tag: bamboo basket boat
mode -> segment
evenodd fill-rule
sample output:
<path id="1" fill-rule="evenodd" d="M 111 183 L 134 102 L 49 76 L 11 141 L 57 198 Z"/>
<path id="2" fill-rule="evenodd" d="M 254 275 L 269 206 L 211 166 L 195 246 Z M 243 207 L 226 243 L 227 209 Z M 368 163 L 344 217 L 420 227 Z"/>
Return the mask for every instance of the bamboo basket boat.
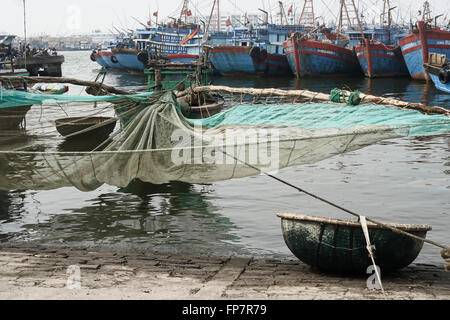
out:
<path id="1" fill-rule="evenodd" d="M 303 262 L 320 271 L 343 274 L 366 274 L 368 268 L 372 263 L 368 252 L 365 238 L 360 223 L 352 221 L 315 217 L 297 214 L 277 214 L 281 219 L 284 240 L 293 254 Z M 370 239 L 375 248 L 375 260 L 382 273 L 392 272 L 410 265 L 418 256 L 423 246 L 423 241 L 406 236 L 377 225 L 368 223 L 368 227 Z M 432 228 L 427 225 L 389 224 L 389 226 L 405 231 L 423 238 Z"/>
<path id="2" fill-rule="evenodd" d="M 90 117 L 86 118 L 80 117 L 76 117 L 70 118 L 59 119 L 55 121 L 57 131 L 63 136 L 67 138 L 87 138 L 91 137 L 100 138 L 106 138 L 113 132 L 116 125 L 116 121 L 112 121 L 112 118 L 108 117 Z"/>
<path id="3" fill-rule="evenodd" d="M 28 112 L 32 106 L 30 105 L 28 106 L 24 106 L 5 108 L 0 111 L 0 130 L 14 130 L 19 129 L 20 125 L 24 120 Z"/>

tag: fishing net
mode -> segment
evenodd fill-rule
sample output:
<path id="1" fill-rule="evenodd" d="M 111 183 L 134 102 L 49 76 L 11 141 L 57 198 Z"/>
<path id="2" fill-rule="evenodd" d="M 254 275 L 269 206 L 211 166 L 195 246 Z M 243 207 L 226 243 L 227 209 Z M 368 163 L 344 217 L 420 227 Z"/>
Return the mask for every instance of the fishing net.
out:
<path id="1" fill-rule="evenodd" d="M 3 92 L 7 104 L 28 106 L 33 104 L 26 117 L 26 130 L 3 130 L 0 134 L 0 189 L 6 190 L 19 189 L 45 190 L 73 186 L 83 191 L 93 190 L 105 184 L 126 188 L 135 179 L 157 184 L 179 181 L 191 183 L 206 183 L 250 176 L 298 165 L 313 163 L 340 154 L 359 149 L 386 139 L 446 133 L 450 131 L 450 118 L 440 115 L 424 115 L 418 112 L 374 105 L 350 106 L 339 104 L 308 102 L 283 104 L 279 97 L 276 105 L 273 97 L 245 97 L 227 100 L 233 107 L 210 118 L 193 120 L 184 117 L 173 93 L 167 92 L 134 96 L 102 97 L 72 97 L 45 98 L 25 93 Z M 69 139 L 61 136 L 55 129 L 55 120 L 62 117 L 69 117 L 75 114 L 90 118 L 101 115 L 120 121 L 110 136 L 97 141 L 94 137 L 82 138 L 82 134 Z M 0 106 L 5 105 L 0 98 Z"/>

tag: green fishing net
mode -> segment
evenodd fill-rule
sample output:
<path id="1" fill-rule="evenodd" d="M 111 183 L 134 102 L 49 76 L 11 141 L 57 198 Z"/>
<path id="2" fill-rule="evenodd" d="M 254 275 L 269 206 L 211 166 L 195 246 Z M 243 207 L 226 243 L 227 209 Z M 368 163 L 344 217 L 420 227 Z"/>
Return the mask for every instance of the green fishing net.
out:
<path id="1" fill-rule="evenodd" d="M 442 115 L 424 115 L 415 111 L 372 105 L 351 106 L 326 103 L 300 103 L 260 105 L 238 105 L 210 118 L 198 120 L 184 118 L 173 92 L 163 92 L 138 96 L 102 97 L 82 97 L 83 101 L 68 102 L 72 98 L 64 97 L 65 101 L 41 98 L 26 94 L 12 95 L 26 106 L 37 101 L 26 115 L 26 129 L 5 134 L 0 142 L 0 190 L 23 189 L 45 190 L 73 186 L 84 191 L 94 190 L 104 184 L 125 187 L 135 179 L 157 184 L 179 181 L 191 183 L 207 183 L 256 175 L 262 172 L 273 172 L 287 167 L 313 163 L 388 139 L 410 136 L 432 135 L 450 132 L 450 118 Z M 95 143 L 91 149 L 84 148 L 95 138 L 68 141 L 55 130 L 55 119 L 81 114 L 91 117 L 100 114 L 119 119 L 116 127 L 109 139 Z"/>

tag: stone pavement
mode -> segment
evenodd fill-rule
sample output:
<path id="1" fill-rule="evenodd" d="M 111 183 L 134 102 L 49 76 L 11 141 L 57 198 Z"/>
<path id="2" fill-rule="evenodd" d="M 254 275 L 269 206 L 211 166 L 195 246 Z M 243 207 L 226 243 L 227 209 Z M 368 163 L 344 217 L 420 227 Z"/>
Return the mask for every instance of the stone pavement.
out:
<path id="1" fill-rule="evenodd" d="M 450 272 L 444 272 L 444 268 L 430 265 L 413 265 L 396 273 L 383 276 L 383 284 L 388 294 L 366 288 L 366 278 L 332 276 L 314 272 L 307 266 L 299 261 L 225 257 L 171 255 L 158 253 L 115 252 L 101 251 L 91 252 L 87 249 L 79 248 L 26 248 L 0 247 L 0 299 L 139 299 L 162 300 L 300 300 L 325 299 L 329 300 L 352 299 L 450 299 Z"/>

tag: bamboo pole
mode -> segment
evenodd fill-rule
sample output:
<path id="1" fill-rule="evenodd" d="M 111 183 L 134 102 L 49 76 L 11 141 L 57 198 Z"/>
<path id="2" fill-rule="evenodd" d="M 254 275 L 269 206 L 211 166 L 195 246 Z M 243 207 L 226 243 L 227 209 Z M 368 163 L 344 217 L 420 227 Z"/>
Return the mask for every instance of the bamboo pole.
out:
<path id="1" fill-rule="evenodd" d="M 103 89 L 112 94 L 129 95 L 136 94 L 136 92 L 127 91 L 119 89 L 97 82 L 87 81 L 70 78 L 52 77 L 33 77 L 29 76 L 15 77 L 0 77 L 0 82 L 5 83 L 25 82 L 28 83 L 42 83 L 40 82 L 49 83 L 69 83 L 75 85 L 97 88 L 99 90 Z"/>
<path id="2" fill-rule="evenodd" d="M 241 88 L 234 88 L 223 86 L 203 86 L 194 88 L 194 92 L 225 92 L 237 94 L 266 95 L 279 96 L 302 97 L 326 101 L 330 101 L 330 95 L 322 93 L 305 90 L 297 90 L 267 89 Z M 360 95 L 362 102 L 369 102 L 377 104 L 391 105 L 403 108 L 412 109 L 428 114 L 430 113 L 441 114 L 450 116 L 450 110 L 441 107 L 429 106 L 419 103 L 412 103 L 390 98 L 385 98 L 371 95 L 361 94 Z M 347 98 L 352 92 L 344 90 L 342 91 Z"/>

